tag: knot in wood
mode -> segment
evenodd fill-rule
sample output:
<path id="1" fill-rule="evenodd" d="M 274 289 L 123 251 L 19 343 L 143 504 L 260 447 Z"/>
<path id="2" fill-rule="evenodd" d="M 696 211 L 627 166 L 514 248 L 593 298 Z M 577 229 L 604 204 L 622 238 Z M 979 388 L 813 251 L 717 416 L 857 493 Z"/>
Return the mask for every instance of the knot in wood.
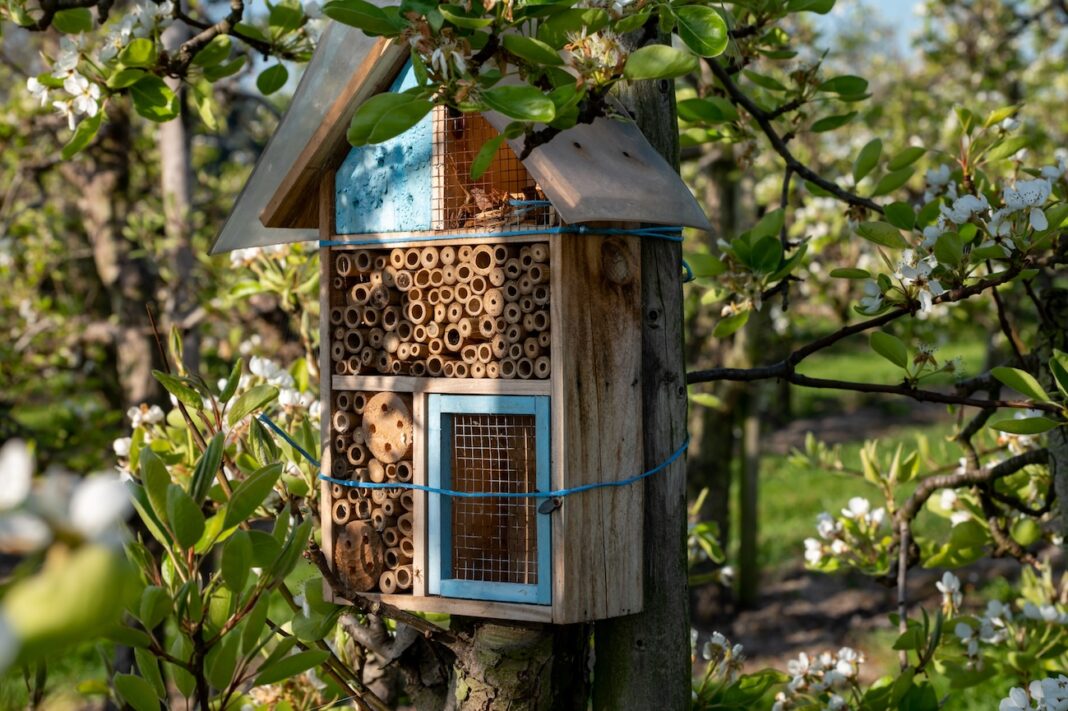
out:
<path id="1" fill-rule="evenodd" d="M 601 251 L 602 255 L 602 268 L 604 276 L 609 282 L 619 285 L 625 285 L 630 283 L 634 280 L 635 269 L 628 252 L 618 240 L 607 240 L 602 243 Z"/>

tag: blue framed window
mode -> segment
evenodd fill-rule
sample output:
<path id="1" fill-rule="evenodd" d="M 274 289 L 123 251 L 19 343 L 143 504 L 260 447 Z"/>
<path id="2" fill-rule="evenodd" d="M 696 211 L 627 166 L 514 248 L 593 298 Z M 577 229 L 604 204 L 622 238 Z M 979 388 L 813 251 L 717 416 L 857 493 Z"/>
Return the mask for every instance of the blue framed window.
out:
<path id="1" fill-rule="evenodd" d="M 547 605 L 551 603 L 551 516 L 537 512 L 541 500 L 531 497 L 453 497 L 430 493 L 428 516 L 428 593 L 450 597 Z M 550 490 L 550 443 L 549 398 L 545 396 L 498 396 L 429 394 L 428 403 L 428 478 L 429 486 L 467 492 L 518 493 Z"/>

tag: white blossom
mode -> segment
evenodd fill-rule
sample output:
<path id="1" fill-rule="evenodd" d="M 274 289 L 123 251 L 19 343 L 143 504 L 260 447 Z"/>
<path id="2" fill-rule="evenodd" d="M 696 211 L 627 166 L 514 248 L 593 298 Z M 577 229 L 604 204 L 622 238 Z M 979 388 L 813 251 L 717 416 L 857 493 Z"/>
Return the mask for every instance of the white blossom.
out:
<path id="1" fill-rule="evenodd" d="M 945 571 L 940 581 L 936 583 L 936 588 L 942 593 L 943 599 L 943 608 L 950 612 L 956 611 L 960 606 L 962 602 L 962 597 L 960 580 L 950 571 Z"/>
<path id="2" fill-rule="evenodd" d="M 1037 178 L 1029 181 L 1018 181 L 1013 188 L 1006 188 L 1003 192 L 1003 200 L 1006 208 L 1014 211 L 1018 211 L 1043 205 L 1051 195 L 1052 185 L 1048 178 Z"/>
<path id="3" fill-rule="evenodd" d="M 990 206 L 985 196 L 981 195 L 977 196 L 967 194 L 956 199 L 951 206 L 941 206 L 941 214 L 956 225 L 966 224 L 972 217 L 987 211 Z"/>
<path id="4" fill-rule="evenodd" d="M 72 526 L 88 539 L 99 539 L 112 531 L 126 518 L 131 506 L 127 488 L 117 475 L 99 474 L 88 477 L 81 481 L 75 490 L 70 502 L 69 519 Z"/>
<path id="5" fill-rule="evenodd" d="M 823 556 L 823 548 L 822 544 L 819 540 L 812 538 L 807 538 L 804 540 L 805 550 L 804 556 L 807 563 L 815 565 L 819 563 Z"/>
<path id="6" fill-rule="evenodd" d="M 95 116 L 99 109 L 99 101 L 101 94 L 99 85 L 89 82 L 82 74 L 74 73 L 66 78 L 63 85 L 65 90 L 73 97 L 72 108 L 75 113 L 83 114 L 89 117 Z"/>
<path id="7" fill-rule="evenodd" d="M 32 455 L 28 447 L 22 440 L 8 440 L 0 450 L 0 511 L 12 509 L 22 504 L 26 499 L 30 491 L 34 464 Z"/>
<path id="8" fill-rule="evenodd" d="M 114 453 L 118 457 L 125 457 L 129 456 L 132 444 L 132 439 L 129 437 L 115 439 L 112 445 Z"/>
<path id="9" fill-rule="evenodd" d="M 1032 708 L 1027 693 L 1024 689 L 1018 687 L 1011 689 L 1008 697 L 1002 699 L 998 707 L 999 711 L 1024 711 Z"/>
<path id="10" fill-rule="evenodd" d="M 840 523 L 832 516 L 826 512 L 821 512 L 817 518 L 817 531 L 820 536 L 825 539 L 831 539 L 841 528 Z"/>
<path id="11" fill-rule="evenodd" d="M 842 515 L 847 518 L 854 519 L 865 519 L 870 510 L 870 502 L 866 499 L 862 497 L 853 497 L 848 501 L 847 508 L 842 508 Z"/>
<path id="12" fill-rule="evenodd" d="M 859 304 L 861 310 L 867 313 L 872 313 L 877 311 L 883 306 L 883 297 L 882 292 L 877 282 L 873 280 L 868 280 L 864 282 L 863 290 L 865 295 L 860 299 Z"/>
<path id="13" fill-rule="evenodd" d="M 30 77 L 27 81 L 27 89 L 32 96 L 38 101 L 41 107 L 47 106 L 49 94 L 49 89 L 35 77 Z"/>

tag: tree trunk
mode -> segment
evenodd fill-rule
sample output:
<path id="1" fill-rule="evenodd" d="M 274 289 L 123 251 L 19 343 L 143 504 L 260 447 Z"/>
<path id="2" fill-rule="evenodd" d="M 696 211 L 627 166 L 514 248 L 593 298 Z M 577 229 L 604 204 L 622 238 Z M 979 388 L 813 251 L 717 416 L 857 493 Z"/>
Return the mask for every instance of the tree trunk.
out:
<path id="1" fill-rule="evenodd" d="M 1053 349 L 1068 351 L 1068 290 L 1050 287 L 1044 290 L 1041 299 L 1043 311 L 1040 322 L 1037 354 L 1039 358 L 1039 378 L 1047 392 L 1056 392 L 1056 386 L 1052 379 L 1048 365 Z M 1050 472 L 1053 479 L 1060 514 L 1059 532 L 1064 539 L 1063 545 L 1068 551 L 1068 428 L 1058 427 L 1051 430 L 1047 436 Z"/>
<path id="2" fill-rule="evenodd" d="M 686 549 L 686 464 L 681 458 L 664 471 L 645 480 L 644 531 L 644 605 L 642 613 L 600 622 L 595 625 L 596 653 L 593 700 L 595 709 L 658 709 L 669 711 L 689 708 L 691 700 L 691 673 Z M 687 436 L 687 404 L 683 350 L 683 299 L 681 281 L 681 245 L 664 240 L 642 239 L 643 362 L 644 463 L 648 469 L 663 463 Z M 621 98 L 650 142 L 674 165 L 678 164 L 678 138 L 673 84 L 669 81 L 635 82 L 624 89 Z"/>
<path id="3" fill-rule="evenodd" d="M 185 90 L 178 79 L 167 78 L 168 85 L 179 97 L 180 114 L 177 119 L 160 124 L 157 135 L 157 145 L 160 157 L 162 194 L 170 271 L 173 277 L 164 306 L 165 323 L 169 326 L 177 326 L 182 330 L 183 360 L 186 368 L 193 373 L 199 370 L 199 329 L 184 326 L 187 319 L 197 306 L 193 276 L 195 264 L 191 227 L 193 169 L 192 164 L 190 118 Z M 162 40 L 168 52 L 177 49 L 190 35 L 190 29 L 184 25 L 175 24 L 163 31 Z"/>

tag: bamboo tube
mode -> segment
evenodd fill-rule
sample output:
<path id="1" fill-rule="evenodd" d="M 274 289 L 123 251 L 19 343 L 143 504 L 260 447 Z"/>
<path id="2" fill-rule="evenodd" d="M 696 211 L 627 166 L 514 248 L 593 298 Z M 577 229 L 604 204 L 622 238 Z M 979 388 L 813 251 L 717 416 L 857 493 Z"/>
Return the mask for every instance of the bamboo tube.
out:
<path id="1" fill-rule="evenodd" d="M 376 530 L 380 532 L 393 523 L 389 518 L 385 516 L 380 507 L 377 508 L 373 508 L 372 512 L 371 519 Z"/>
<path id="2" fill-rule="evenodd" d="M 518 301 L 521 296 L 517 284 L 513 281 L 505 283 L 501 289 L 507 303 L 513 303 Z"/>
<path id="3" fill-rule="evenodd" d="M 426 325 L 421 324 L 413 327 L 413 336 L 414 342 L 425 342 L 428 338 L 427 328 Z"/>
<path id="4" fill-rule="evenodd" d="M 374 362 L 375 369 L 380 373 L 385 374 L 391 372 L 391 362 L 389 354 L 383 351 L 377 351 Z"/>
<path id="5" fill-rule="evenodd" d="M 396 357 L 400 360 L 407 360 L 410 356 L 410 344 L 406 342 L 400 344 L 397 349 L 396 353 Z"/>
<path id="6" fill-rule="evenodd" d="M 345 496 L 346 500 L 352 505 L 356 505 L 358 501 L 363 500 L 365 498 L 363 493 L 365 490 L 355 487 L 348 487 Z"/>
<path id="7" fill-rule="evenodd" d="M 399 306 L 391 305 L 384 309 L 381 315 L 381 324 L 383 329 L 387 331 L 394 331 L 403 318 L 403 311 Z"/>
<path id="8" fill-rule="evenodd" d="M 462 303 L 466 302 L 472 295 L 470 288 L 467 284 L 457 284 L 453 291 L 453 300 Z"/>
<path id="9" fill-rule="evenodd" d="M 439 262 L 439 251 L 434 247 L 428 247 L 430 246 L 420 249 L 420 260 L 421 266 L 428 269 L 432 269 L 438 266 Z"/>
<path id="10" fill-rule="evenodd" d="M 385 467 L 383 463 L 376 459 L 371 459 L 368 463 L 367 471 L 370 481 L 374 483 L 382 483 L 386 480 Z"/>
<path id="11" fill-rule="evenodd" d="M 409 291 L 407 295 L 407 300 L 410 302 L 421 301 L 425 301 L 425 292 L 424 288 L 413 286 Z"/>
<path id="12" fill-rule="evenodd" d="M 339 484 L 331 484 L 331 493 L 332 499 L 336 499 L 335 500 L 344 498 L 345 494 L 346 487 Z"/>
<path id="13" fill-rule="evenodd" d="M 430 284 L 434 287 L 441 287 L 444 283 L 444 276 L 442 268 L 435 268 L 430 270 Z"/>
<path id="14" fill-rule="evenodd" d="M 471 266 L 465 262 L 458 263 L 455 268 L 455 273 L 458 283 L 467 283 L 473 277 L 473 271 Z"/>
<path id="15" fill-rule="evenodd" d="M 396 592 L 397 588 L 396 578 L 394 572 L 390 570 L 382 571 L 379 581 L 379 588 L 383 594 L 391 594 Z"/>
<path id="16" fill-rule="evenodd" d="M 426 368 L 428 375 L 435 377 L 440 376 L 442 373 L 443 360 L 439 354 L 431 354 L 426 361 Z M 440 339 L 435 339 L 436 342 L 440 344 Z"/>
<path id="17" fill-rule="evenodd" d="M 421 377 L 426 374 L 426 366 L 425 361 L 418 360 L 410 363 L 410 373 L 412 376 Z"/>
<path id="18" fill-rule="evenodd" d="M 408 366 L 408 364 L 398 359 L 390 359 L 389 364 L 389 370 L 392 374 L 397 375 L 403 374 Z"/>
<path id="19" fill-rule="evenodd" d="M 443 322 L 447 320 L 448 314 L 448 304 L 440 303 L 434 306 L 432 317 L 435 322 Z"/>
<path id="20" fill-rule="evenodd" d="M 464 305 L 458 302 L 453 302 L 446 307 L 445 318 L 439 320 L 442 322 L 456 323 L 465 315 Z"/>
<path id="21" fill-rule="evenodd" d="M 457 283 L 457 279 L 454 265 L 447 265 L 442 267 L 443 285 L 453 286 Z"/>
<path id="22" fill-rule="evenodd" d="M 517 282 L 517 286 L 521 295 L 525 296 L 531 294 L 535 285 L 528 273 L 521 276 Z"/>
<path id="23" fill-rule="evenodd" d="M 352 269 L 352 263 L 348 254 L 344 253 L 339 253 L 335 259 L 335 272 L 341 276 L 350 276 Z"/>
<path id="24" fill-rule="evenodd" d="M 522 272 L 522 266 L 518 258 L 511 258 L 506 261 L 503 267 L 507 280 L 513 280 L 518 279 Z"/>
<path id="25" fill-rule="evenodd" d="M 396 589 L 400 591 L 406 591 L 412 588 L 412 571 L 410 565 L 401 565 L 393 572 Z"/>
<path id="26" fill-rule="evenodd" d="M 356 375 L 360 373 L 362 369 L 363 363 L 362 357 L 358 357 L 355 355 L 350 355 L 345 362 L 345 371 L 351 375 Z"/>
<path id="27" fill-rule="evenodd" d="M 483 275 L 476 275 L 471 278 L 469 285 L 472 292 L 479 295 L 484 294 L 489 288 L 489 282 Z"/>
<path id="28" fill-rule="evenodd" d="M 407 269 L 413 271 L 419 269 L 421 265 L 421 256 L 419 248 L 411 248 L 406 250 L 405 250 L 403 266 Z"/>
<path id="29" fill-rule="evenodd" d="M 505 356 L 508 348 L 508 344 L 505 338 L 502 334 L 497 334 L 491 339 L 490 344 L 494 358 L 499 359 Z"/>
<path id="30" fill-rule="evenodd" d="M 331 508 L 331 516 L 332 520 L 335 525 L 345 525 L 352 517 L 354 512 L 348 501 L 336 501 Z"/>
<path id="31" fill-rule="evenodd" d="M 539 356 L 534 363 L 534 377 L 541 379 L 545 379 L 549 377 L 551 373 L 551 359 L 547 356 Z"/>
<path id="32" fill-rule="evenodd" d="M 503 333 L 504 341 L 509 345 L 516 343 L 521 342 L 525 336 L 526 332 L 522 325 L 518 323 L 508 324 Z"/>
<path id="33" fill-rule="evenodd" d="M 508 356 L 510 359 L 517 360 L 520 358 L 524 357 L 524 353 L 523 346 L 521 342 L 517 342 L 510 345 L 508 349 Z"/>
<path id="34" fill-rule="evenodd" d="M 343 455 L 345 451 L 352 442 L 350 437 L 342 434 L 336 434 L 333 440 L 334 450 L 338 453 L 339 457 L 333 461 L 344 464 L 344 460 Z"/>
<path id="35" fill-rule="evenodd" d="M 550 316 L 548 311 L 543 309 L 536 311 L 532 314 L 533 328 L 532 330 L 540 333 L 549 331 L 550 323 Z"/>
<path id="36" fill-rule="evenodd" d="M 492 249 L 493 258 L 495 266 L 503 266 L 509 257 L 508 247 L 502 244 L 497 244 Z"/>
<path id="37" fill-rule="evenodd" d="M 404 249 L 396 248 L 391 250 L 389 255 L 390 263 L 394 268 L 400 270 L 405 268 L 405 262 Z"/>
<path id="38" fill-rule="evenodd" d="M 368 346 L 365 346 L 360 355 L 360 360 L 363 366 L 370 367 L 374 363 L 376 352 Z"/>
<path id="39" fill-rule="evenodd" d="M 388 254 L 381 253 L 383 254 L 375 254 L 373 258 L 373 267 L 376 271 L 380 272 L 384 271 L 389 264 Z"/>
<path id="40" fill-rule="evenodd" d="M 439 252 L 439 260 L 442 265 L 453 265 L 456 261 L 456 249 L 451 246 L 443 246 Z"/>
<path id="41" fill-rule="evenodd" d="M 346 290 L 345 278 L 341 276 L 335 276 L 331 281 L 333 288 L 336 292 L 342 292 Z"/>
<path id="42" fill-rule="evenodd" d="M 364 445 L 356 444 L 351 444 L 346 451 L 346 457 L 350 464 L 357 467 L 366 463 L 368 459 L 368 450 Z"/>
<path id="43" fill-rule="evenodd" d="M 531 313 L 537 310 L 537 306 L 530 296 L 523 296 L 518 303 L 521 311 L 523 314 Z"/>
<path id="44" fill-rule="evenodd" d="M 353 412 L 357 414 L 362 414 L 365 408 L 367 400 L 366 394 L 362 392 L 357 392 L 352 394 L 351 407 Z"/>
<path id="45" fill-rule="evenodd" d="M 480 336 L 478 318 L 462 318 L 455 324 L 459 327 L 462 336 L 466 339 Z"/>
<path id="46" fill-rule="evenodd" d="M 394 354 L 396 353 L 401 343 L 400 339 L 396 333 L 391 332 L 386 334 L 383 340 L 382 347 L 387 353 Z"/>
<path id="47" fill-rule="evenodd" d="M 352 395 L 347 392 L 340 392 L 335 395 L 335 405 L 336 409 L 347 410 L 351 408 L 352 404 Z"/>
<path id="48" fill-rule="evenodd" d="M 395 546 L 387 548 L 384 555 L 384 561 L 385 565 L 388 570 L 394 570 L 402 564 L 400 559 L 401 555 L 400 548 Z"/>
<path id="49" fill-rule="evenodd" d="M 551 344 L 551 332 L 548 330 L 544 330 L 538 333 L 538 337 L 539 345 L 544 349 L 548 349 Z"/>
<path id="50" fill-rule="evenodd" d="M 410 321 L 404 320 L 399 322 L 395 332 L 402 341 L 411 341 L 414 326 Z"/>
<path id="51" fill-rule="evenodd" d="M 343 341 L 346 333 L 349 331 L 345 328 L 342 325 L 333 329 L 332 336 L 333 336 L 332 341 Z"/>
<path id="52" fill-rule="evenodd" d="M 546 305 L 549 303 L 550 291 L 548 287 L 544 285 L 536 285 L 531 295 L 535 303 L 540 306 Z"/>
<path id="53" fill-rule="evenodd" d="M 516 362 L 511 359 L 505 359 L 500 361 L 500 377 L 503 379 L 514 379 L 516 376 Z"/>
<path id="54" fill-rule="evenodd" d="M 358 330 L 351 330 L 346 332 L 344 339 L 344 345 L 346 350 L 350 353 L 355 353 L 361 350 L 363 346 L 363 337 Z"/>
<path id="55" fill-rule="evenodd" d="M 533 264 L 528 271 L 527 275 L 532 285 L 544 284 L 549 282 L 550 274 L 548 266 L 540 264 Z"/>
<path id="56" fill-rule="evenodd" d="M 538 263 L 548 263 L 550 256 L 550 249 L 548 243 L 535 243 L 530 245 L 530 255 L 533 262 Z"/>
<path id="57" fill-rule="evenodd" d="M 495 326 L 495 320 L 493 316 L 484 315 L 479 319 L 478 330 L 480 335 L 486 338 L 492 338 L 496 335 Z"/>
<path id="58" fill-rule="evenodd" d="M 507 279 L 503 267 L 495 267 L 489 274 L 487 278 L 492 287 L 499 287 L 503 285 Z"/>
<path id="59" fill-rule="evenodd" d="M 402 460 L 396 463 L 396 480 L 400 482 L 409 482 L 412 480 L 413 472 L 412 462 L 407 460 Z"/>
<path id="60" fill-rule="evenodd" d="M 501 289 L 493 288 L 486 291 L 482 299 L 483 308 L 485 313 L 491 316 L 496 317 L 502 315 L 505 305 L 505 300 L 504 295 Z"/>
<path id="61" fill-rule="evenodd" d="M 418 342 L 425 343 L 429 342 L 431 339 L 440 337 L 442 330 L 440 323 L 436 321 L 428 321 L 423 328 L 423 338 L 418 338 L 413 330 L 413 339 Z"/>
<path id="62" fill-rule="evenodd" d="M 414 283 L 417 288 L 424 289 L 428 288 L 431 284 L 430 279 L 431 273 L 429 269 L 421 268 L 414 272 Z"/>
<path id="63" fill-rule="evenodd" d="M 481 362 L 477 361 L 469 364 L 469 377 L 482 379 L 486 377 L 486 365 Z"/>
<path id="64" fill-rule="evenodd" d="M 469 377 L 470 373 L 469 372 L 468 364 L 461 361 L 455 363 L 455 370 L 454 368 L 455 377 L 460 378 L 464 378 Z"/>
<path id="65" fill-rule="evenodd" d="M 452 352 L 459 352 L 462 348 L 464 344 L 464 339 L 459 326 L 455 323 L 451 323 L 445 328 L 442 340 L 446 348 Z"/>
<path id="66" fill-rule="evenodd" d="M 481 296 L 476 296 L 471 297 L 464 305 L 464 310 L 468 315 L 476 317 L 480 315 L 484 312 L 483 300 Z"/>
<path id="67" fill-rule="evenodd" d="M 379 309 L 384 309 L 392 303 L 400 299 L 396 291 L 390 289 L 383 284 L 380 284 L 372 289 L 370 293 L 369 300 L 369 304 Z"/>
<path id="68" fill-rule="evenodd" d="M 397 475 L 397 468 L 396 463 L 391 462 L 385 466 L 385 473 L 387 481 L 396 481 Z"/>
<path id="69" fill-rule="evenodd" d="M 372 502 L 381 509 L 382 504 L 386 501 L 388 497 L 385 489 L 375 488 L 370 489 Z M 383 515 L 386 515 L 384 510 L 382 510 Z"/>
<path id="70" fill-rule="evenodd" d="M 414 283 L 412 273 L 406 270 L 401 271 L 397 271 L 394 278 L 396 288 L 403 292 L 407 292 L 413 287 Z"/>
<path id="71" fill-rule="evenodd" d="M 391 265 L 382 271 L 382 282 L 384 286 L 391 289 L 395 289 L 395 281 L 398 270 Z"/>
<path id="72" fill-rule="evenodd" d="M 524 245 L 520 250 L 519 256 L 520 262 L 524 270 L 528 269 L 534 262 L 532 255 L 532 245 Z"/>
<path id="73" fill-rule="evenodd" d="M 404 490 L 401 495 L 400 500 L 402 507 L 405 511 L 412 511 L 414 507 L 414 493 L 410 490 Z"/>
<path id="74" fill-rule="evenodd" d="M 488 363 L 494 359 L 492 347 L 490 343 L 482 343 L 477 346 L 477 361 L 484 364 Z"/>
<path id="75" fill-rule="evenodd" d="M 340 433 L 346 433 L 354 424 L 349 414 L 344 411 L 334 411 L 331 421 L 332 425 L 334 431 Z"/>
<path id="76" fill-rule="evenodd" d="M 415 359 L 424 358 L 427 354 L 427 349 L 425 343 L 415 342 L 409 344 L 409 350 L 410 358 Z"/>
<path id="77" fill-rule="evenodd" d="M 356 306 L 349 306 L 344 309 L 342 319 L 345 326 L 351 329 L 360 326 L 363 320 L 362 309 Z"/>
<path id="78" fill-rule="evenodd" d="M 457 248 L 457 262 L 465 262 L 470 260 L 473 249 L 473 247 L 469 245 L 463 245 Z"/>
<path id="79" fill-rule="evenodd" d="M 331 325 L 338 326 L 344 323 L 344 308 L 340 307 L 332 307 L 329 312 L 329 318 Z"/>
<path id="80" fill-rule="evenodd" d="M 371 284 L 372 288 L 384 285 L 384 279 L 383 272 L 379 271 L 375 271 L 369 274 L 369 283 Z"/>
<path id="81" fill-rule="evenodd" d="M 410 301 L 405 307 L 405 314 L 407 319 L 414 324 L 421 324 L 427 321 L 430 315 L 430 312 L 426 304 L 420 301 Z"/>
<path id="82" fill-rule="evenodd" d="M 464 362 L 468 364 L 475 363 L 478 359 L 478 350 L 476 346 L 472 345 L 465 345 L 461 350 L 461 357 Z"/>
<path id="83" fill-rule="evenodd" d="M 367 333 L 367 344 L 373 349 L 378 350 L 382 348 L 385 336 L 385 331 L 380 328 L 375 327 L 370 329 Z"/>
<path id="84" fill-rule="evenodd" d="M 455 377 L 455 361 L 451 360 L 447 360 L 443 362 L 442 370 L 442 374 L 444 377 L 451 378 Z"/>
<path id="85" fill-rule="evenodd" d="M 362 428 L 354 424 L 353 429 L 350 434 L 353 443 L 356 444 L 365 445 L 366 443 L 363 435 Z"/>
<path id="86" fill-rule="evenodd" d="M 375 327 L 379 324 L 381 315 L 380 311 L 376 308 L 368 306 L 361 310 L 363 324 L 369 327 Z"/>
<path id="87" fill-rule="evenodd" d="M 370 519 L 372 510 L 373 509 L 371 499 L 361 498 L 356 503 L 354 517 L 358 520 L 366 520 Z"/>
<path id="88" fill-rule="evenodd" d="M 371 250 L 358 250 L 353 253 L 353 262 L 355 270 L 361 272 L 367 272 L 376 266 L 376 256 Z"/>
<path id="89" fill-rule="evenodd" d="M 431 357 L 436 356 L 440 356 L 445 350 L 444 340 L 440 337 L 436 337 L 428 340 L 428 350 Z M 428 366 L 429 368 L 429 361 Z"/>
<path id="90" fill-rule="evenodd" d="M 330 345 L 331 353 L 331 360 L 335 362 L 342 361 L 346 358 L 346 353 L 344 343 L 336 341 Z"/>
<path id="91" fill-rule="evenodd" d="M 350 478 L 350 473 L 347 467 L 347 462 L 344 456 L 337 456 L 332 459 L 331 466 L 331 473 L 335 478 L 342 479 L 346 479 Z M 345 448 L 334 448 L 339 452 L 343 452 Z"/>
<path id="92" fill-rule="evenodd" d="M 395 509 L 399 508 L 399 504 L 392 499 L 388 498 L 388 491 L 387 493 L 387 497 L 381 504 L 382 511 L 387 517 L 394 518 L 399 512 Z M 397 535 L 394 528 L 394 535 Z M 396 545 L 395 541 L 392 545 Z"/>
<path id="93" fill-rule="evenodd" d="M 440 297 L 440 301 L 447 304 L 448 303 L 454 301 L 454 289 L 449 286 L 442 286 L 439 290 Z"/>
<path id="94" fill-rule="evenodd" d="M 470 264 L 473 271 L 477 274 L 485 276 L 496 266 L 494 256 L 494 251 L 492 247 L 488 245 L 478 245 L 474 247 L 469 260 L 463 260 Z"/>
<path id="95" fill-rule="evenodd" d="M 533 361 L 529 358 L 521 358 L 517 361 L 516 368 L 516 373 L 520 379 L 530 379 L 533 375 Z"/>
<path id="96" fill-rule="evenodd" d="M 535 332 L 536 330 L 534 324 L 534 313 L 528 313 L 524 314 L 521 322 L 524 329 L 528 332 Z"/>
<path id="97" fill-rule="evenodd" d="M 364 283 L 354 285 L 349 292 L 348 296 L 350 303 L 358 305 L 366 305 L 370 297 L 371 287 L 365 283 Z"/>
<path id="98" fill-rule="evenodd" d="M 500 377 L 500 365 L 496 362 L 490 362 L 485 365 L 486 371 L 486 377 L 492 379 L 496 379 Z"/>

